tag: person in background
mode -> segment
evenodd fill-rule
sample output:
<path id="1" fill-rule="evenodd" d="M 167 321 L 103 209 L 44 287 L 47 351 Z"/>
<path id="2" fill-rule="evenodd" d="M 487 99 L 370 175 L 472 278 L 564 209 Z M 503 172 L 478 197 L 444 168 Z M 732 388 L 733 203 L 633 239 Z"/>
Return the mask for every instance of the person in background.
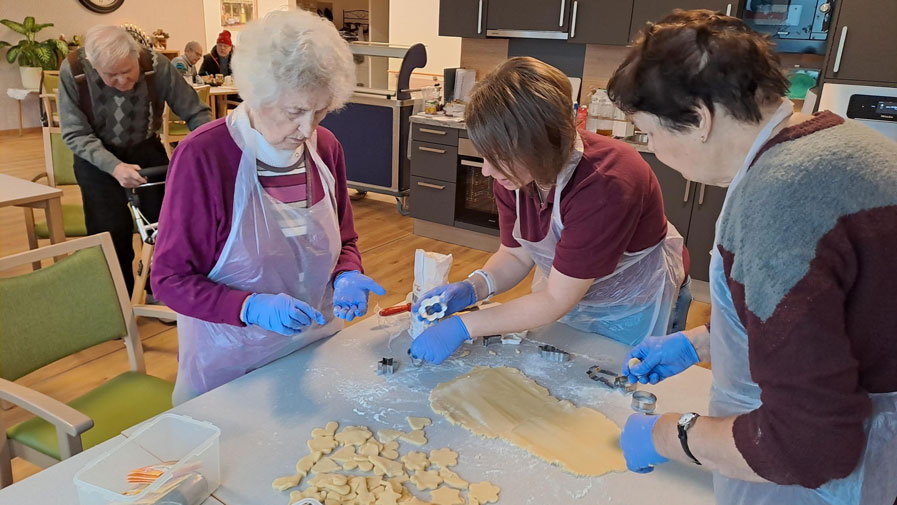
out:
<path id="1" fill-rule="evenodd" d="M 171 60 L 173 65 L 180 73 L 184 77 L 189 77 L 193 81 L 197 75 L 196 63 L 203 57 L 203 53 L 202 46 L 197 41 L 191 41 L 186 44 L 183 54 Z"/>
<path id="2" fill-rule="evenodd" d="M 355 90 L 355 65 L 350 49 L 331 23 L 305 10 L 271 12 L 262 20 L 249 23 L 241 34 L 241 48 L 234 58 L 234 78 L 244 100 L 230 115 L 210 123 L 181 141 L 170 166 L 151 275 L 155 295 L 178 313 L 179 365 L 173 401 L 178 404 L 342 329 L 342 319 L 350 321 L 367 313 L 369 293 L 384 294 L 384 289 L 363 273 L 348 193 L 343 148 L 331 132 L 318 125 L 328 112 L 342 107 Z"/>
<path id="3" fill-rule="evenodd" d="M 695 182 L 729 187 L 716 228 L 710 269 L 711 319 L 709 326 L 646 340 L 630 352 L 621 369 L 633 381 L 657 383 L 700 361 L 713 362 L 709 415 L 669 413 L 652 416 L 633 414 L 624 426 L 620 442 L 630 471 L 645 472 L 671 459 L 712 471 L 717 504 L 790 504 L 892 505 L 897 497 L 897 273 L 897 143 L 862 125 L 824 110 L 812 116 L 793 112 L 793 104 L 785 98 L 789 85 L 770 40 L 750 30 L 741 20 L 704 10 L 678 11 L 645 29 L 609 83 L 609 96 L 646 133 L 657 158 Z M 633 356 L 642 363 L 627 364 Z"/>
<path id="4" fill-rule="evenodd" d="M 218 36 L 216 44 L 210 51 L 210 53 L 205 55 L 199 71 L 199 75 L 213 75 L 220 74 L 224 76 L 232 75 L 231 61 L 232 59 L 233 45 L 231 37 L 231 33 L 227 30 L 223 30 Z"/>
<path id="5" fill-rule="evenodd" d="M 448 318 L 425 330 L 411 345 L 412 356 L 439 364 L 469 338 L 525 330 L 560 320 L 572 327 L 634 345 L 649 335 L 667 334 L 672 314 L 683 323 L 692 299 L 687 289 L 678 290 L 686 278 L 683 239 L 666 219 L 659 185 L 651 169 L 637 151 L 623 142 L 575 129 L 569 80 L 557 69 L 531 57 L 519 57 L 508 60 L 478 83 L 465 110 L 469 137 L 484 158 L 483 175 L 494 178 L 494 194 L 498 208 L 501 246 L 482 267 L 465 280 L 430 290 L 420 300 L 439 295 L 447 305 L 447 316 L 517 285 L 536 267 L 533 292 L 499 306 Z M 416 303 L 411 312 L 418 317 Z"/>
<path id="6" fill-rule="evenodd" d="M 133 188 L 147 181 L 137 172 L 142 168 L 168 164 L 168 158 L 158 134 L 165 102 L 192 130 L 211 120 L 209 106 L 200 101 L 195 91 L 180 76 L 166 56 L 142 47 L 121 27 L 104 25 L 91 28 L 85 35 L 85 48 L 69 53 L 60 70 L 59 109 L 63 141 L 74 154 L 74 171 L 81 191 L 88 234 L 110 231 L 128 291 L 133 289 L 133 221 L 127 206 L 126 188 Z"/>

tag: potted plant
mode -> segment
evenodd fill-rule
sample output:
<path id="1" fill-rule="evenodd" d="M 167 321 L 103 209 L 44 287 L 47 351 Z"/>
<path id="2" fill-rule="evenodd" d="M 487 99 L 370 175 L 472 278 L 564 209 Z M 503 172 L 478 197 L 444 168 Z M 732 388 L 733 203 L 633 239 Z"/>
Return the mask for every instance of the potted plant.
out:
<path id="1" fill-rule="evenodd" d="M 57 39 L 51 39 L 41 42 L 35 40 L 36 33 L 45 28 L 53 26 L 52 23 L 36 24 L 34 17 L 28 16 L 20 23 L 7 19 L 0 20 L 0 24 L 4 25 L 25 37 L 15 45 L 5 41 L 0 40 L 0 48 L 9 47 L 6 58 L 10 64 L 19 63 L 23 87 L 27 89 L 36 89 L 40 86 L 41 70 L 55 70 L 59 68 L 60 61 L 68 52 L 68 47 L 65 42 Z"/>

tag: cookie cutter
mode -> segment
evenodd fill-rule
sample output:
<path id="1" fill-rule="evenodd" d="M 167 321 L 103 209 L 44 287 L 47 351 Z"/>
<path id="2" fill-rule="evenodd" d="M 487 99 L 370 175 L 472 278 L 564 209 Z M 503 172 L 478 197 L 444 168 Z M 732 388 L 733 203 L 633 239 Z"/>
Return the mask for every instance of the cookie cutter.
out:
<path id="1" fill-rule="evenodd" d="M 502 335 L 488 335 L 483 337 L 482 338 L 482 342 L 483 346 L 488 346 L 494 344 L 501 343 L 502 339 Z"/>
<path id="2" fill-rule="evenodd" d="M 444 317 L 446 312 L 447 308 L 441 297 L 437 295 L 424 299 L 421 303 L 418 310 L 418 315 L 422 320 L 432 322 L 436 321 Z"/>
<path id="3" fill-rule="evenodd" d="M 637 387 L 636 383 L 630 384 L 626 376 L 623 376 L 595 365 L 589 368 L 586 373 L 589 378 L 597 382 L 601 383 L 610 388 L 620 390 L 626 393 L 635 391 Z"/>
<path id="4" fill-rule="evenodd" d="M 553 346 L 549 345 L 540 345 L 539 348 L 540 352 L 540 356 L 544 359 L 551 361 L 560 362 L 565 362 L 570 360 L 570 354 L 567 352 Z"/>
<path id="5" fill-rule="evenodd" d="M 411 362 L 414 367 L 419 367 L 423 366 L 424 362 L 423 358 L 419 359 L 414 357 L 411 353 L 410 347 L 407 352 L 408 355 Z"/>
<path id="6" fill-rule="evenodd" d="M 377 375 L 389 375 L 393 374 L 398 367 L 398 363 L 392 358 L 383 357 L 378 363 L 377 366 Z"/>
<path id="7" fill-rule="evenodd" d="M 638 412 L 646 414 L 653 414 L 656 407 L 657 397 L 652 393 L 645 391 L 635 391 L 632 396 L 632 401 L 631 405 L 632 409 Z"/>

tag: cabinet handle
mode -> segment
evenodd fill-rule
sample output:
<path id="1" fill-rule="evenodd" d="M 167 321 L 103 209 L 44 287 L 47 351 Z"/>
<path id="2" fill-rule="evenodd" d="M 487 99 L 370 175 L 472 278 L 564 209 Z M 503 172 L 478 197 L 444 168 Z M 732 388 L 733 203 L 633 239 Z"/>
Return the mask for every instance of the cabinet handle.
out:
<path id="1" fill-rule="evenodd" d="M 427 147 L 419 146 L 418 150 L 422 151 L 435 153 L 440 154 L 446 154 L 446 150 L 439 149 Z"/>
<path id="2" fill-rule="evenodd" d="M 560 6 L 559 23 L 559 27 L 562 27 L 564 23 L 565 0 L 560 0 Z"/>
<path id="3" fill-rule="evenodd" d="M 688 180 L 686 180 L 686 184 L 685 191 L 683 199 L 683 202 L 687 202 L 689 199 L 690 193 L 690 189 L 692 182 Z"/>
<path id="4" fill-rule="evenodd" d="M 460 161 L 461 165 L 479 168 L 482 168 L 484 164 L 481 162 L 477 162 L 466 160 L 462 160 Z"/>
<path id="5" fill-rule="evenodd" d="M 698 202 L 698 206 L 703 205 L 706 187 L 706 186 L 707 185 L 702 183 L 700 189 Z"/>
<path id="6" fill-rule="evenodd" d="M 446 186 L 442 185 L 438 185 L 429 183 L 421 182 L 417 182 L 417 185 L 421 187 L 429 188 L 431 189 L 442 190 L 446 189 Z"/>
<path id="7" fill-rule="evenodd" d="M 728 4 L 727 5 L 726 12 L 726 16 L 731 16 L 732 8 L 732 4 L 730 3 Z"/>
<path id="8" fill-rule="evenodd" d="M 419 131 L 423 133 L 426 133 L 440 135 L 446 135 L 447 133 L 446 131 L 430 129 L 426 128 L 420 128 Z"/>
<path id="9" fill-rule="evenodd" d="M 477 29 L 477 33 L 480 34 L 482 33 L 482 22 L 483 4 L 483 0 L 479 0 L 478 15 Z"/>
<path id="10" fill-rule="evenodd" d="M 833 69 L 833 72 L 836 73 L 839 71 L 844 48 L 848 27 L 844 26 L 842 29 L 841 36 L 839 43 L 836 57 Z"/>
<path id="11" fill-rule="evenodd" d="M 573 4 L 571 20 L 571 24 L 570 39 L 574 38 L 575 36 L 577 17 L 578 1 L 574 0 Z"/>

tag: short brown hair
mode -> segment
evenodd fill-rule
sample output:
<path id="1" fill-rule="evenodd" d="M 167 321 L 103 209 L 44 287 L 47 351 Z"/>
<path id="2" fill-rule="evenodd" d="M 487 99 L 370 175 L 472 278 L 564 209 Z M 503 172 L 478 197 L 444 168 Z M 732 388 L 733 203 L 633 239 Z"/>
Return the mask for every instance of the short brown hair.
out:
<path id="1" fill-rule="evenodd" d="M 663 126 L 680 131 L 699 125 L 699 117 L 695 109 L 702 103 L 714 114 L 716 106 L 722 106 L 734 119 L 757 124 L 762 116 L 760 108 L 778 102 L 787 92 L 789 83 L 782 70 L 780 61 L 767 37 L 752 31 L 741 20 L 706 10 L 676 10 L 656 24 L 648 24 L 622 64 L 615 72 L 608 85 L 608 94 L 617 106 L 627 113 L 644 112 L 657 116 Z"/>
<path id="2" fill-rule="evenodd" d="M 571 154 L 576 136 L 570 81 L 561 71 L 539 60 L 529 57 L 516 57 L 508 60 L 490 73 L 475 86 L 465 112 L 470 139 L 481 154 L 510 180 L 520 183 L 519 177 L 509 169 L 512 164 L 524 165 L 538 184 L 552 185 Z"/>

